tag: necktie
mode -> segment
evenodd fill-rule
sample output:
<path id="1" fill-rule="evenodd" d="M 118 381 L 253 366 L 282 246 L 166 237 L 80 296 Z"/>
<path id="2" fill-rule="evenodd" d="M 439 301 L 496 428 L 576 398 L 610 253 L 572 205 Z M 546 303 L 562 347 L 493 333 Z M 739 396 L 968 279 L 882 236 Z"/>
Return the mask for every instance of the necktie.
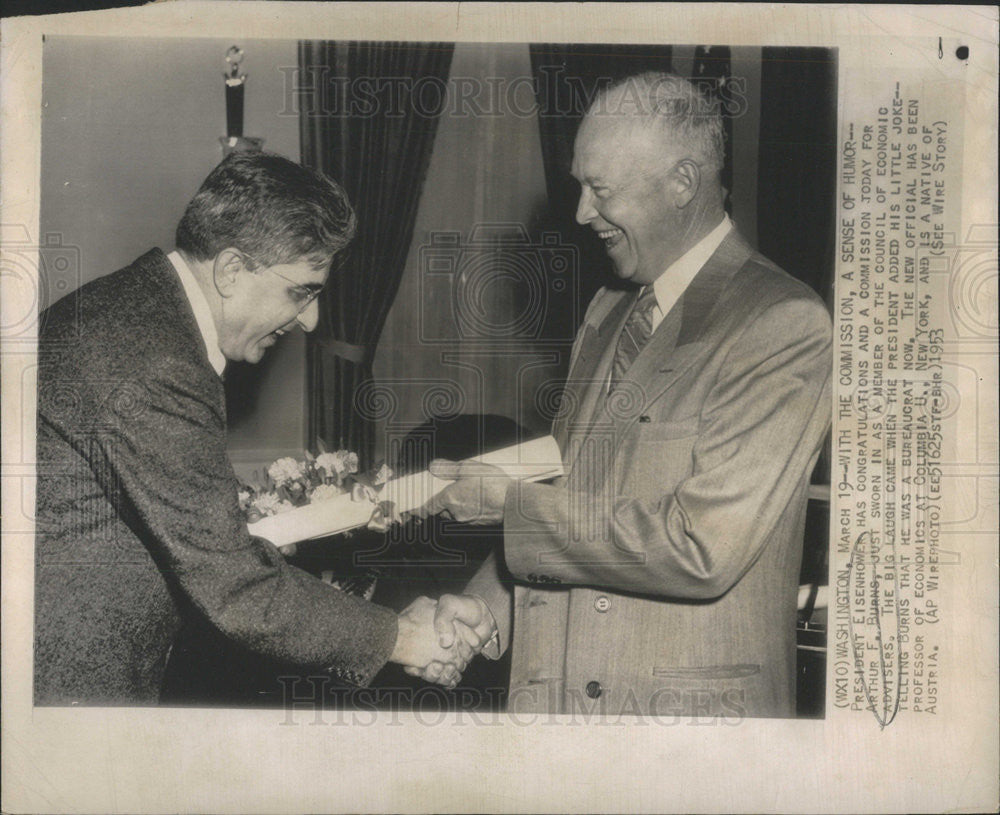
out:
<path id="1" fill-rule="evenodd" d="M 614 357 L 610 390 L 614 390 L 652 334 L 652 312 L 657 303 L 653 286 L 647 286 L 634 305 L 619 338 Z"/>

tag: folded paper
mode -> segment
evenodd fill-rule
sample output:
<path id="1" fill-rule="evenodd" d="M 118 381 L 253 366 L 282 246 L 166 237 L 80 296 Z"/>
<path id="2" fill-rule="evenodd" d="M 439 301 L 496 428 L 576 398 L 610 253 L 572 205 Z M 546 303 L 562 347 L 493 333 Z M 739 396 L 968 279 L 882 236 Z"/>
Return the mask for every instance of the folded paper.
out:
<path id="1" fill-rule="evenodd" d="M 377 505 L 368 500 L 356 500 L 348 493 L 264 518 L 248 525 L 250 534 L 267 540 L 279 547 L 310 539 L 338 534 L 367 525 L 377 510 Z M 553 436 L 547 436 L 485 454 L 468 460 L 494 465 L 513 479 L 531 482 L 554 478 L 563 474 L 560 450 Z M 427 470 L 388 481 L 377 495 L 378 502 L 391 502 L 396 512 L 410 512 L 422 506 L 451 482 L 436 478 Z"/>

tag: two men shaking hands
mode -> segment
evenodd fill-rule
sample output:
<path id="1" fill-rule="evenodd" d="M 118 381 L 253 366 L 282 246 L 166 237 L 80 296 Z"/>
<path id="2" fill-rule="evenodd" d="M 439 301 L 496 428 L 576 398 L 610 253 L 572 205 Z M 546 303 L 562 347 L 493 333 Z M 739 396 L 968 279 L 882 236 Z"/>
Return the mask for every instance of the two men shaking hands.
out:
<path id="1" fill-rule="evenodd" d="M 407 674 L 448 687 L 455 687 L 472 658 L 485 650 L 492 659 L 499 656 L 496 621 L 485 600 L 473 594 L 444 594 L 437 601 L 421 596 L 400 614 L 400 631 L 392 661 L 402 664 Z M 506 492 L 512 480 L 500 470 L 487 464 L 436 460 L 429 467 L 434 477 L 454 481 L 414 514 L 425 517 L 443 513 L 460 522 L 481 525 L 502 523 Z"/>

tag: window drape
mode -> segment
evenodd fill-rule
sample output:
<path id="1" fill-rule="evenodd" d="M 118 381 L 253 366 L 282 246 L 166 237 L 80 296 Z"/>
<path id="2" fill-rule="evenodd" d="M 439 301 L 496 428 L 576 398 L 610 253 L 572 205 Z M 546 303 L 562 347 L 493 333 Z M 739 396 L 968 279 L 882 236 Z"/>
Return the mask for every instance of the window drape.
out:
<path id="1" fill-rule="evenodd" d="M 439 115 L 445 103 L 447 83 L 454 45 L 449 43 L 373 43 L 306 41 L 299 44 L 300 133 L 302 161 L 342 183 L 358 215 L 358 233 L 352 245 L 336 263 L 321 299 L 319 323 L 307 346 L 308 434 L 310 444 L 321 438 L 327 446 L 356 450 L 364 467 L 371 463 L 375 430 L 364 405 L 354 398 L 371 375 L 372 357 L 389 309 L 396 294 L 412 238 L 417 207 L 431 155 Z"/>
<path id="2" fill-rule="evenodd" d="M 812 287 L 832 307 L 835 255 L 837 136 L 837 63 L 835 50 L 820 48 L 767 47 L 762 49 L 760 134 L 759 139 L 758 230 L 760 251 L 788 272 Z"/>

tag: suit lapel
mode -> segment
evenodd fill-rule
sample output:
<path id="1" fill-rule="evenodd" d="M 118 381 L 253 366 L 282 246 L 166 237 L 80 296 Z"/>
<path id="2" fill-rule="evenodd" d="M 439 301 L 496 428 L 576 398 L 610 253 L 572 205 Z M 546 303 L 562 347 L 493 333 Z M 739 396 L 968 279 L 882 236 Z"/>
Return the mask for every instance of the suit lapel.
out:
<path id="1" fill-rule="evenodd" d="M 184 335 L 182 346 L 195 356 L 212 383 L 212 393 L 221 415 L 225 418 L 226 412 L 223 379 L 215 370 L 208 356 L 204 338 L 198 325 L 193 308 L 177 272 L 167 255 L 159 249 L 152 249 L 136 261 L 135 267 L 149 282 L 149 287 L 159 289 L 161 300 L 156 321 L 145 319 L 140 322 L 145 332 L 155 331 Z"/>
<path id="2" fill-rule="evenodd" d="M 598 428 L 615 426 L 617 439 L 657 399 L 661 397 L 697 360 L 707 345 L 705 337 L 714 323 L 714 313 L 724 290 L 754 252 L 734 228 L 726 237 L 663 320 L 626 373 L 627 380 L 633 383 L 632 397 L 623 393 L 620 404 L 608 399 L 605 384 L 611 369 L 617 341 L 628 315 L 638 296 L 638 292 L 620 292 L 602 320 L 585 326 L 580 348 L 571 370 L 563 398 L 566 414 L 554 423 L 553 432 L 564 452 L 564 463 L 567 474 L 572 470 L 585 440 Z"/>
<path id="3" fill-rule="evenodd" d="M 647 405 L 657 399 L 680 378 L 695 361 L 705 346 L 704 338 L 713 324 L 713 314 L 727 285 L 752 254 L 752 250 L 734 229 L 728 235 L 698 273 L 647 344 L 636 358 L 628 373 L 629 379 L 643 384 L 644 400 Z M 635 420 L 642 411 L 637 411 L 631 420 Z"/>
<path id="4" fill-rule="evenodd" d="M 601 320 L 585 326 L 580 348 L 567 380 L 562 404 L 567 407 L 564 415 L 554 425 L 553 433 L 564 452 L 564 469 L 569 472 L 579 453 L 579 445 L 572 442 L 586 437 L 601 414 L 605 400 L 605 385 L 611 368 L 616 342 L 638 293 L 623 291 L 608 295 L 616 298 Z"/>
<path id="5" fill-rule="evenodd" d="M 617 439 L 698 360 L 708 344 L 706 336 L 717 321 L 715 313 L 724 290 L 754 252 L 734 228 L 723 241 L 666 316 L 626 373 L 626 381 L 632 383 L 631 393 L 622 392 L 619 401 L 608 399 L 604 385 L 611 365 L 618 336 L 638 293 L 624 295 L 601 325 L 601 332 L 588 344 L 592 357 L 599 357 L 590 364 L 592 386 L 587 389 L 577 416 L 590 416 L 581 429 L 581 439 L 592 433 L 596 427 L 615 426 Z M 575 461 L 566 461 L 568 473 Z M 593 349 L 601 349 L 598 356 Z"/>

